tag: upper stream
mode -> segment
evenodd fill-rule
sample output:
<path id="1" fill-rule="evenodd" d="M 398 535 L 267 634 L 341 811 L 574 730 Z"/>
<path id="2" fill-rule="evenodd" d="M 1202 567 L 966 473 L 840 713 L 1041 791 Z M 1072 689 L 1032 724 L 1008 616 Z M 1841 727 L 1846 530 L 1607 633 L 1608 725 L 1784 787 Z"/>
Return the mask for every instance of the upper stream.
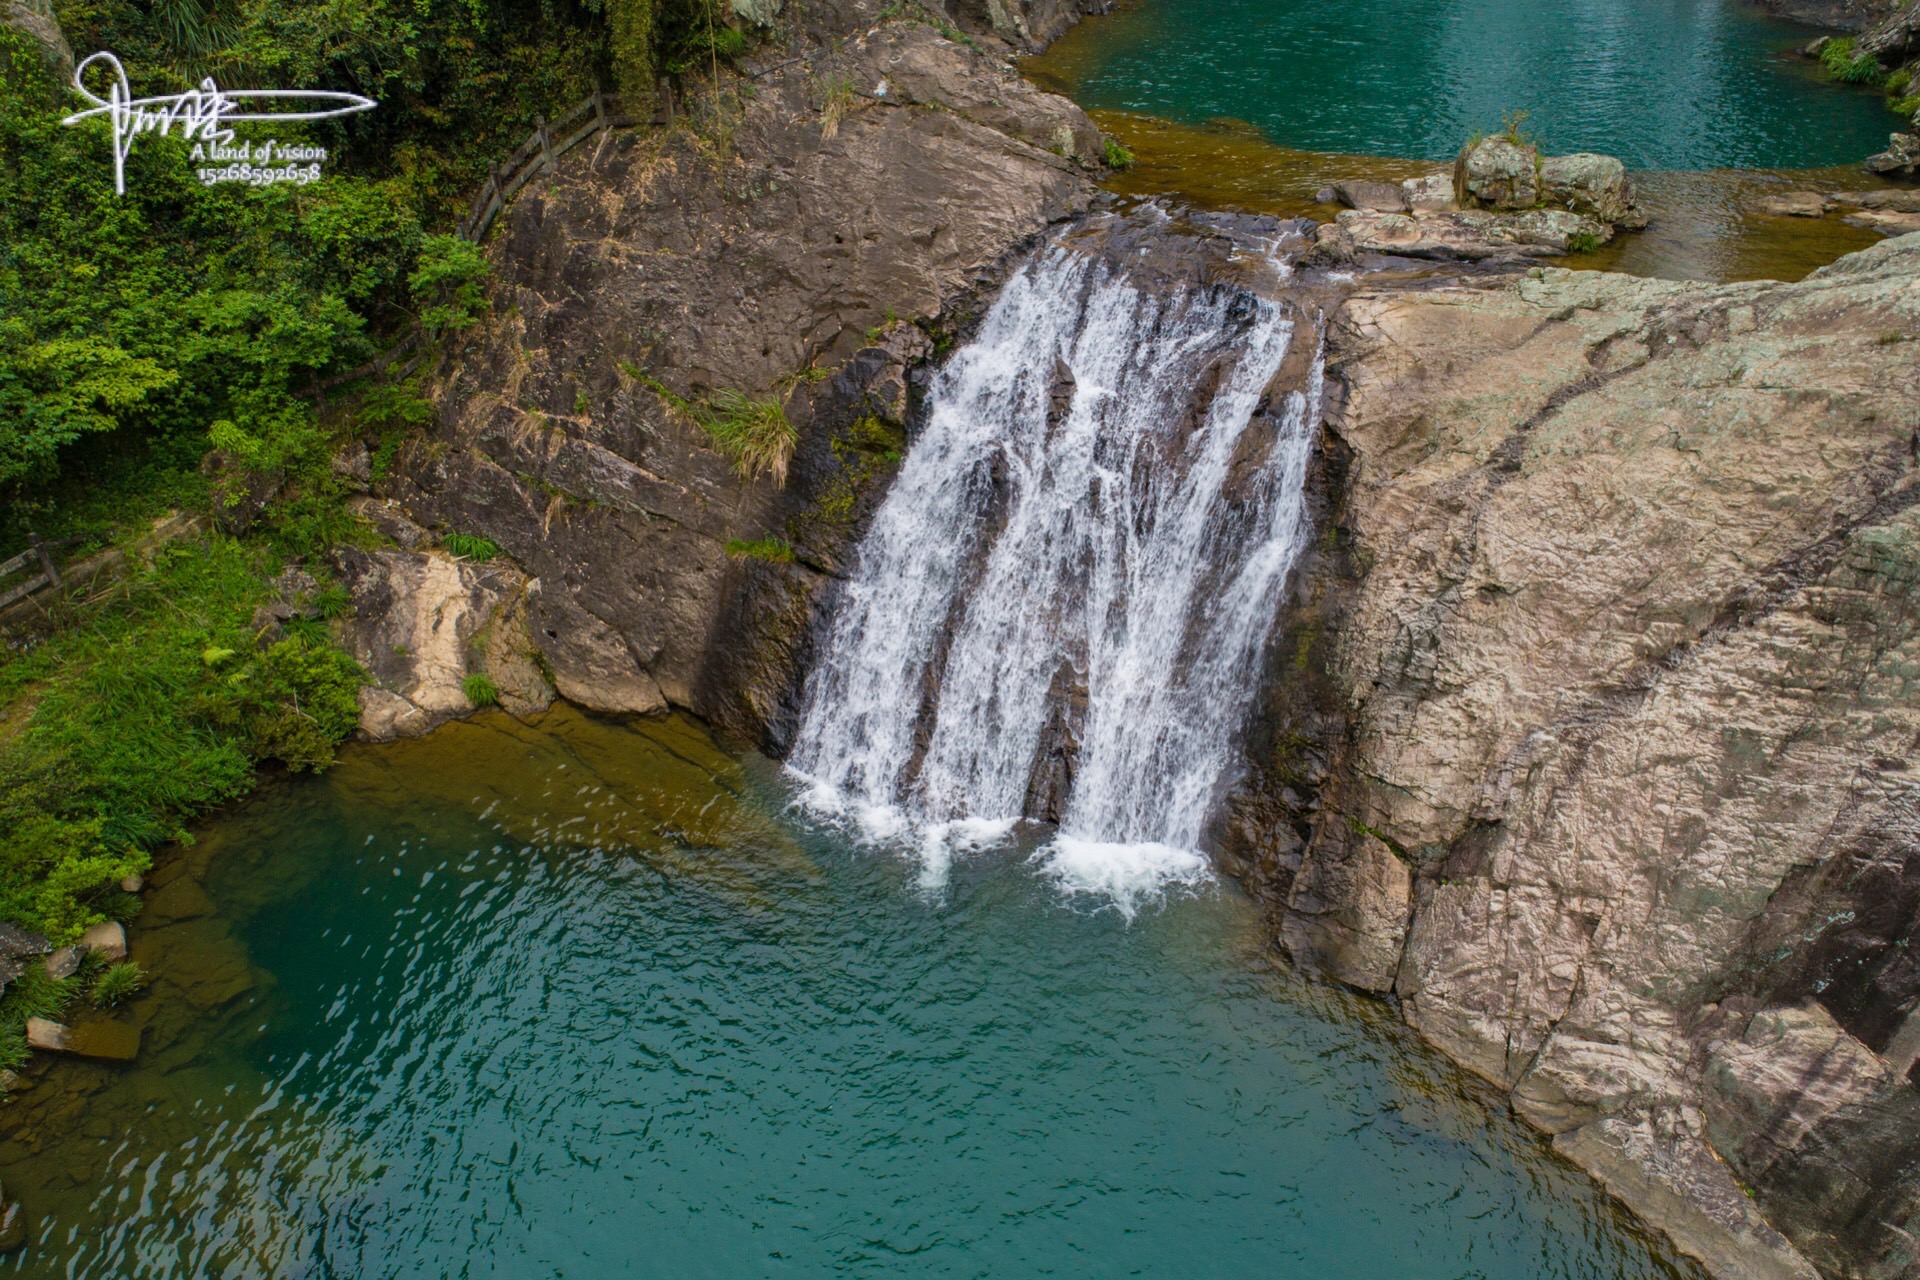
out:
<path id="1" fill-rule="evenodd" d="M 531 727 L 492 712 L 411 743 L 350 749 L 330 774 L 277 781 L 162 863 L 133 951 L 161 977 L 132 1007 L 147 1043 L 132 1069 L 38 1060 L 39 1082 L 6 1108 L 0 1171 L 33 1215 L 36 1243 L 0 1266 L 32 1277 L 379 1277 L 1264 1276 L 1622 1280 L 1683 1274 L 1617 1219 L 1602 1196 L 1372 1005 L 1296 979 L 1268 962 L 1257 910 L 1226 884 L 1200 883 L 1126 917 L 1062 895 L 1016 848 L 956 862 L 941 894 L 919 891 L 912 861 L 858 849 L 789 813 L 786 783 L 770 763 L 729 759 L 684 721 L 609 724 L 560 706 Z"/>
<path id="2" fill-rule="evenodd" d="M 1195 124 L 1221 118 L 1247 121 L 1280 147 L 1306 151 L 1428 159 L 1450 159 L 1469 134 L 1497 131 L 1508 112 L 1527 112 L 1524 126 L 1550 154 L 1593 150 L 1620 157 L 1632 170 L 1803 169 L 1854 163 L 1881 149 L 1900 122 L 1876 92 L 1824 83 L 1816 66 L 1792 52 L 1819 32 L 1769 17 L 1747 0 L 1585 0 L 1550 7 L 1530 0 L 1135 0 L 1113 15 L 1081 23 L 1028 68 L 1084 105 Z"/>

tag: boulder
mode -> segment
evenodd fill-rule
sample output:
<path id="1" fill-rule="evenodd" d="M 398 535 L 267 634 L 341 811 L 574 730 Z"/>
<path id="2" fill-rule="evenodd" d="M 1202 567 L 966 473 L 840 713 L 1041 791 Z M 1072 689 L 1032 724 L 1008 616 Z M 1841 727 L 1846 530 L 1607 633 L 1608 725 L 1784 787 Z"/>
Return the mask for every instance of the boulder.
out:
<path id="1" fill-rule="evenodd" d="M 1429 212 L 1450 211 L 1457 208 L 1453 178 L 1449 173 L 1434 173 L 1419 178 L 1405 180 L 1401 185 L 1408 209 L 1417 212 Z"/>
<path id="2" fill-rule="evenodd" d="M 34 957 L 45 955 L 49 949 L 48 941 L 40 935 L 28 932 L 0 921 L 0 990 L 9 984 L 22 973 Z"/>
<path id="3" fill-rule="evenodd" d="M 1498 210 L 1532 209 L 1542 200 L 1541 159 L 1537 148 L 1513 140 L 1504 135 L 1495 135 L 1463 148 L 1456 159 L 1454 174 L 1455 200 L 1462 206 L 1477 206 Z"/>
<path id="4" fill-rule="evenodd" d="M 1608 225 L 1564 210 L 1534 209 L 1516 213 L 1495 213 L 1483 210 L 1466 210 L 1450 213 L 1392 214 L 1353 210 L 1341 212 L 1337 223 L 1352 250 L 1428 259 L 1463 261 L 1557 256 L 1606 243 L 1614 234 Z"/>
<path id="5" fill-rule="evenodd" d="M 375 741 L 416 735 L 475 709 L 464 685 L 469 676 L 482 671 L 514 696 L 507 709 L 521 714 L 543 708 L 551 698 L 536 662 L 524 602 L 530 584 L 525 575 L 502 558 L 477 563 L 438 552 L 345 548 L 335 552 L 335 566 L 353 596 L 354 612 L 345 627 L 348 647 L 378 683 L 360 690 L 361 732 Z M 626 687 L 616 679 L 593 706 L 610 711 L 652 711 L 661 706 L 658 696 L 616 697 Z M 489 669 L 487 654 L 497 655 L 504 665 L 497 675 Z M 631 680 L 617 669 L 610 674 Z"/>
<path id="6" fill-rule="evenodd" d="M 51 978 L 64 979 L 70 977 L 78 970 L 83 957 L 83 948 L 77 945 L 69 945 L 56 949 L 48 954 L 43 963 L 46 971 Z"/>
<path id="7" fill-rule="evenodd" d="M 1337 201 L 1349 208 L 1387 212 L 1406 212 L 1411 208 L 1406 190 L 1399 184 L 1359 180 L 1334 182 L 1332 189 Z"/>
<path id="8" fill-rule="evenodd" d="M 88 928 L 82 935 L 79 945 L 88 952 L 98 952 L 110 961 L 118 961 L 126 958 L 128 947 L 124 928 L 118 921 L 106 921 Z"/>
<path id="9" fill-rule="evenodd" d="M 1920 133 L 1895 133 L 1890 136 L 1888 149 L 1869 158 L 1863 163 L 1870 172 L 1886 175 L 1914 176 L 1920 163 Z"/>
<path id="10" fill-rule="evenodd" d="M 1547 158 L 1541 164 L 1539 173 L 1543 197 L 1547 203 L 1614 225 L 1640 227 L 1646 224 L 1646 217 L 1633 203 L 1632 189 L 1623 163 L 1614 157 L 1590 153 L 1577 153 Z"/>

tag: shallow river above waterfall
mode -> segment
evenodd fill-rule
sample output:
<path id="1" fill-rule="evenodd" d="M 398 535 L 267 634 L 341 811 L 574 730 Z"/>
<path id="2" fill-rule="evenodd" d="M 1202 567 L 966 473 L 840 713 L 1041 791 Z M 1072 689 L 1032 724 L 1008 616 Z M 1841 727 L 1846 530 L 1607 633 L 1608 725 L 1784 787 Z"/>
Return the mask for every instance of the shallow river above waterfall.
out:
<path id="1" fill-rule="evenodd" d="M 36 1244 L 5 1267 L 30 1276 L 995 1276 L 1636 1277 L 1678 1275 L 1596 1193 L 1371 1005 L 1296 980 L 1268 960 L 1254 906 L 1219 884 L 1151 905 L 1130 921 L 1088 899 L 1068 903 L 1012 849 L 961 859 L 937 896 L 918 888 L 916 863 L 787 817 L 787 785 L 768 761 L 735 762 L 684 721 L 611 725 L 561 707 L 531 727 L 492 713 L 413 743 L 350 750 L 330 775 L 274 782 L 161 866 L 133 947 L 162 978 L 133 1008 L 147 1041 L 135 1068 L 36 1061 L 37 1084 L 5 1109 L 0 1174 L 33 1214 Z"/>
<path id="2" fill-rule="evenodd" d="M 1619 156 L 1631 170 L 1804 169 L 1852 163 L 1882 148 L 1900 121 L 1876 91 L 1824 83 L 1817 66 L 1792 51 L 1822 32 L 1769 17 L 1749 0 L 1592 0 L 1552 7 L 1529 0 L 1128 0 L 1114 15 L 1080 23 L 1031 66 L 1064 87 L 1083 105 L 1196 124 L 1222 118 L 1247 121 L 1276 145 L 1299 150 L 1423 159 L 1450 158 L 1470 133 L 1498 131 L 1507 112 L 1527 112 L 1524 126 L 1550 154 L 1591 150 Z"/>

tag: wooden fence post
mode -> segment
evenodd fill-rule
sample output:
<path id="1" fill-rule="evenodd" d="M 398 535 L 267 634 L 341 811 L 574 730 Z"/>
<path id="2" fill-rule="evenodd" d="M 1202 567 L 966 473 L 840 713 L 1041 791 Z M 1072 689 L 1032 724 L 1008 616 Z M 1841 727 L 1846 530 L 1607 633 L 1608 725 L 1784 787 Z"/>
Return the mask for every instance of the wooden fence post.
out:
<path id="1" fill-rule="evenodd" d="M 658 80 L 659 96 L 664 108 L 664 125 L 670 129 L 674 123 L 675 108 L 671 83 L 667 78 L 663 77 Z"/>
<path id="2" fill-rule="evenodd" d="M 536 132 L 540 145 L 544 166 L 550 173 L 554 166 L 554 158 L 551 147 L 551 133 L 544 115 L 536 115 Z"/>
<path id="3" fill-rule="evenodd" d="M 596 124 L 596 132 L 602 130 L 606 127 L 606 114 L 603 94 L 597 88 L 593 95 L 593 107 Z"/>
<path id="4" fill-rule="evenodd" d="M 37 557 L 43 570 L 51 584 L 57 587 L 61 585 L 61 579 L 57 568 L 46 547 L 36 533 L 30 530 L 29 535 L 31 546 Z"/>

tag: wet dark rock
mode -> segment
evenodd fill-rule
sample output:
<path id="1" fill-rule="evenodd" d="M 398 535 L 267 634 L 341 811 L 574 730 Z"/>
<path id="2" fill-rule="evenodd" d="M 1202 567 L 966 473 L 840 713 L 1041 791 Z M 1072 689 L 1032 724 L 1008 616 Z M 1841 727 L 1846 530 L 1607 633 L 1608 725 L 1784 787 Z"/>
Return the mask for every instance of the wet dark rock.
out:
<path id="1" fill-rule="evenodd" d="M 34 958 L 46 955 L 50 949 L 48 941 L 42 936 L 0 921 L 0 990 L 21 975 Z"/>

